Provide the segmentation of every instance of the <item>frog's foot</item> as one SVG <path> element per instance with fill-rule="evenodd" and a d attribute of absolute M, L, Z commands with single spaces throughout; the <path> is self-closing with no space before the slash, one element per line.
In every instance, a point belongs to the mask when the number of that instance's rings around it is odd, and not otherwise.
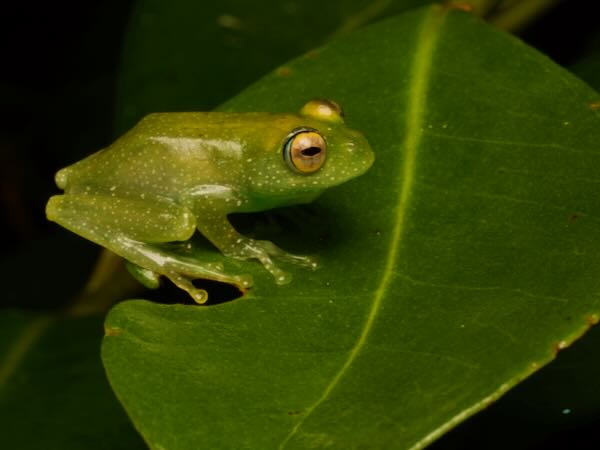
<path fill-rule="evenodd" d="M 207 279 L 232 284 L 244 289 L 249 288 L 253 285 L 253 279 L 249 274 L 235 275 L 229 274 L 224 271 L 224 267 L 222 263 L 198 263 L 195 259 L 179 257 L 177 258 L 169 258 L 165 265 L 166 272 L 163 274 L 168 277 L 170 272 L 175 272 L 182 276 L 192 279 Z"/>
<path fill-rule="evenodd" d="M 245 238 L 240 238 L 236 243 L 236 249 L 230 252 L 226 251 L 225 255 L 239 259 L 258 259 L 263 265 L 274 277 L 277 284 L 288 284 L 292 279 L 292 275 L 280 269 L 273 261 L 272 257 L 284 262 L 303 266 L 314 270 L 318 268 L 318 262 L 315 257 L 292 254 L 285 251 L 278 247 L 270 241 Z"/>
<path fill-rule="evenodd" d="M 193 279 L 208 279 L 235 285 L 242 289 L 250 288 L 253 283 L 252 277 L 248 275 L 231 275 L 224 272 L 223 264 L 212 262 L 199 262 L 195 259 L 165 254 L 149 245 L 139 243 L 141 249 L 146 256 L 155 256 L 151 260 L 155 261 L 160 260 L 160 265 L 154 265 L 151 270 L 127 260 L 127 267 L 130 273 L 143 285 L 151 289 L 159 288 L 161 275 L 166 277 L 175 285 L 189 294 L 196 303 L 202 304 L 206 302 L 208 298 L 207 292 L 194 286 Z"/>
<path fill-rule="evenodd" d="M 187 261 L 178 258 L 169 261 L 165 266 L 164 270 L 161 274 L 168 278 L 178 287 L 189 293 L 196 303 L 202 304 L 207 301 L 208 295 L 206 291 L 195 287 L 192 281 L 195 279 L 208 279 L 218 281 L 235 285 L 243 289 L 251 288 L 253 281 L 251 275 L 232 275 L 224 273 L 224 269 L 222 263 L 204 263 L 201 265 L 192 261 Z"/>

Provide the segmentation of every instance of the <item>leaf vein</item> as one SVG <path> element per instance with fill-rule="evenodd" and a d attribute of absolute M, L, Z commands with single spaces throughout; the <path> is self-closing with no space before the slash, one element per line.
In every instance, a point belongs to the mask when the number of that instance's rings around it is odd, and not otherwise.
<path fill-rule="evenodd" d="M 429 281 L 418 280 L 406 274 L 398 273 L 395 275 L 397 276 L 410 284 L 443 289 L 447 289 L 469 291 L 498 291 L 516 294 L 525 297 L 529 297 L 538 300 L 547 300 L 562 303 L 569 303 L 570 299 L 563 297 L 538 294 L 519 288 L 509 288 L 501 286 L 475 286 L 455 284 L 445 284 L 429 282 Z"/>
<path fill-rule="evenodd" d="M 557 143 L 538 143 L 519 141 L 511 141 L 499 139 L 487 138 L 479 138 L 439 133 L 424 130 L 428 135 L 437 138 L 465 142 L 469 142 L 486 144 L 502 146 L 517 147 L 544 148 L 551 148 L 570 152 L 580 154 L 597 154 L 600 152 L 596 152 L 577 149 Z"/>
<path fill-rule="evenodd" d="M 404 232 L 409 204 L 414 183 L 417 152 L 423 131 L 423 119 L 425 112 L 425 105 L 431 69 L 431 64 L 445 14 L 444 9 L 438 6 L 433 6 L 428 12 L 421 23 L 415 49 L 408 88 L 406 131 L 403 147 L 404 151 L 401 171 L 402 183 L 400 187 L 394 226 L 382 276 L 375 292 L 367 318 L 357 340 L 340 369 L 335 374 L 318 399 L 313 403 L 280 444 L 279 449 L 282 450 L 290 440 L 296 434 L 309 416 L 327 399 L 354 362 L 363 348 L 372 329 L 383 300 L 393 279 L 401 242 Z"/>

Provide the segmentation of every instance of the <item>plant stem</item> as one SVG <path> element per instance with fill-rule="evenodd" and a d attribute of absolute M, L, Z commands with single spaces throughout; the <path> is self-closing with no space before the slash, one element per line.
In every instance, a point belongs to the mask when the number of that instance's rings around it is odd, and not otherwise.
<path fill-rule="evenodd" d="M 557 4 L 561 0 L 524 0 L 516 2 L 508 2 L 509 4 L 501 5 L 488 17 L 488 21 L 495 26 L 501 29 L 515 33 L 520 31 L 546 11 Z"/>
<path fill-rule="evenodd" d="M 85 316 L 98 313 L 102 314 L 106 312 L 114 303 L 127 297 L 138 293 L 142 290 L 141 286 L 128 273 L 124 266 L 122 258 L 104 249 L 101 254 L 85 286 L 66 310 L 65 313 L 69 316 Z"/>

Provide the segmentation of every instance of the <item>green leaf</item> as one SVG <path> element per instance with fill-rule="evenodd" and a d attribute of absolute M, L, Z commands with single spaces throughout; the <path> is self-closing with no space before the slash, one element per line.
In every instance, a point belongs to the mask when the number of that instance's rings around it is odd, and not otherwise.
<path fill-rule="evenodd" d="M 135 301 L 119 304 L 107 318 L 103 357 L 113 388 L 149 445 L 157 449 L 220 448 L 375 448 L 420 449 L 491 402 L 548 361 L 598 320 L 600 245 L 598 180 L 600 127 L 598 112 L 589 106 L 600 96 L 573 76 L 521 42 L 464 13 L 435 7 L 400 16 L 333 42 L 271 74 L 227 104 L 226 111 L 294 111 L 310 97 L 332 98 L 345 106 L 348 125 L 364 131 L 376 153 L 376 163 L 367 175 L 328 192 L 318 202 L 317 213 L 324 217 L 320 253 L 324 267 L 315 273 L 294 270 L 295 282 L 285 287 L 275 286 L 256 263 L 243 265 L 257 276 L 257 284 L 244 299 L 211 307 L 171 306 Z"/>
<path fill-rule="evenodd" d="M 102 324 L 100 318 L 61 318 L 57 316 L 4 310 L 0 316 L 0 420 L 2 424 L 2 447 L 22 450 L 31 449 L 79 450 L 83 448 L 93 450 L 144 449 L 144 444 L 132 428 L 127 417 L 113 395 L 106 380 L 98 355 Z"/>

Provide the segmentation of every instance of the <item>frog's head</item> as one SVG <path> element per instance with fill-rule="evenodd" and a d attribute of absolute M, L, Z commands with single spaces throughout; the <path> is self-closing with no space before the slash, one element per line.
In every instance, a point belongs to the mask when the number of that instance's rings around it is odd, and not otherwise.
<path fill-rule="evenodd" d="M 264 179 L 260 182 L 262 188 L 255 189 L 255 193 L 269 191 L 270 195 L 286 198 L 288 202 L 297 202 L 309 201 L 327 188 L 338 185 L 362 174 L 368 170 L 374 161 L 374 154 L 368 142 L 360 132 L 348 128 L 345 124 L 341 107 L 335 102 L 327 100 L 312 100 L 303 106 L 299 114 L 286 116 L 285 125 L 277 128 L 280 134 L 272 154 L 276 155 L 277 163 L 270 162 L 263 172 L 270 174 L 274 184 Z"/>

